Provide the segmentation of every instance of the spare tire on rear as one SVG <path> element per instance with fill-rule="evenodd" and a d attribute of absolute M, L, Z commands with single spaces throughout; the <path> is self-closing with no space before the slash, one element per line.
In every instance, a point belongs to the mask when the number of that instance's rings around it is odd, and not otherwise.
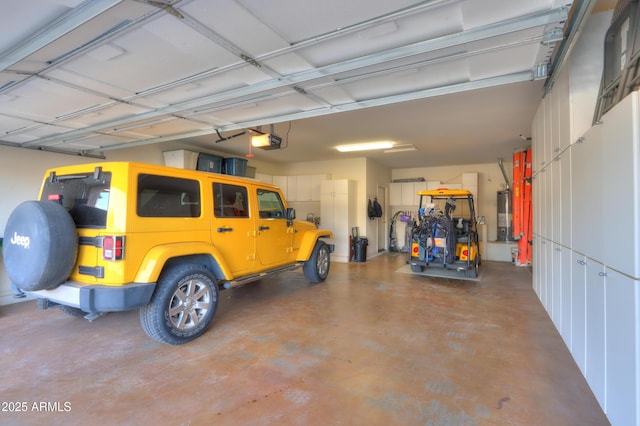
<path fill-rule="evenodd" d="M 51 201 L 26 201 L 16 207 L 9 217 L 5 230 L 3 244 L 3 257 L 6 271 L 12 283 L 19 288 L 26 291 L 46 290 L 55 288 L 67 279 L 71 273 L 76 262 L 78 247 L 78 238 L 75 224 L 70 215 L 62 205 Z"/>

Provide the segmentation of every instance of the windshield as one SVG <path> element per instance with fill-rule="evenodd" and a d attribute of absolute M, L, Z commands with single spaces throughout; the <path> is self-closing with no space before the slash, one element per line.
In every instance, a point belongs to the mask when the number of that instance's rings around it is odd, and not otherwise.
<path fill-rule="evenodd" d="M 92 171 L 86 174 L 64 175 L 58 176 L 54 174 L 46 180 L 40 200 L 50 200 L 60 202 L 71 215 L 78 228 L 105 228 L 109 200 L 111 176 L 111 172 L 103 172 L 96 177 Z"/>

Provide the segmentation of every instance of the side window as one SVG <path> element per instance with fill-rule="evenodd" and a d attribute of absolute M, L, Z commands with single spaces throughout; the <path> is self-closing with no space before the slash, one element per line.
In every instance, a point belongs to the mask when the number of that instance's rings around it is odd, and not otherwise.
<path fill-rule="evenodd" d="M 140 174 L 138 178 L 137 201 L 137 214 L 141 217 L 199 217 L 201 213 L 200 192 L 200 186 L 198 181 L 187 179 L 163 176 L 144 174 Z"/>
<path fill-rule="evenodd" d="M 245 218 L 249 217 L 248 193 L 246 187 L 242 186 L 217 183 L 213 183 L 214 201 L 214 213 L 215 217 L 223 218 L 224 217 L 234 217 Z"/>
<path fill-rule="evenodd" d="M 280 197 L 279 193 L 262 189 L 258 189 L 257 194 L 260 218 L 286 218 L 284 205 Z"/>

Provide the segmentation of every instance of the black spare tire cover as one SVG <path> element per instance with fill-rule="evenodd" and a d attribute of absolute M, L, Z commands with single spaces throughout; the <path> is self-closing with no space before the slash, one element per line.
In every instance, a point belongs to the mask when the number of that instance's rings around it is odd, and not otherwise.
<path fill-rule="evenodd" d="M 71 273 L 76 262 L 78 247 L 78 238 L 74 222 L 69 214 L 62 205 L 51 201 L 27 201 L 17 206 L 10 216 L 5 229 L 3 244 L 3 257 L 6 271 L 12 283 L 22 290 L 33 291 L 51 289 L 55 288 L 67 279 Z"/>

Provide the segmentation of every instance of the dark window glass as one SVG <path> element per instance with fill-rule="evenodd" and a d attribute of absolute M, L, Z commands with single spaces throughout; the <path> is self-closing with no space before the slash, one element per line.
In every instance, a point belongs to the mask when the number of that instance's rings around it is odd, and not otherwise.
<path fill-rule="evenodd" d="M 93 170 L 86 173 L 71 175 L 53 175 L 45 180 L 41 200 L 57 199 L 68 210 L 78 228 L 105 228 L 106 224 L 109 201 L 111 176 L 111 172 L 102 172 L 95 175 Z"/>
<path fill-rule="evenodd" d="M 199 217 L 201 213 L 200 192 L 199 181 L 180 178 L 145 174 L 139 174 L 138 179 L 137 206 L 137 215 L 143 217 L 184 217 L 188 218 Z"/>
<path fill-rule="evenodd" d="M 248 193 L 246 187 L 242 186 L 217 183 L 213 183 L 214 199 L 214 215 L 217 217 L 239 217 L 244 218 L 249 217 Z"/>
<path fill-rule="evenodd" d="M 257 195 L 260 217 L 263 218 L 286 218 L 284 205 L 280 197 L 279 193 L 267 190 L 259 189 Z"/>

